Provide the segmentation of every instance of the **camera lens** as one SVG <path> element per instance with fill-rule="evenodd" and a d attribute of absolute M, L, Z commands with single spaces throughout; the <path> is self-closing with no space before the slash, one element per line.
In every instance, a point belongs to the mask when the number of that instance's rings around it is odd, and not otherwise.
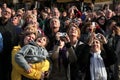
<path fill-rule="evenodd" d="M 99 40 L 101 38 L 100 34 L 96 34 L 96 36 Z"/>

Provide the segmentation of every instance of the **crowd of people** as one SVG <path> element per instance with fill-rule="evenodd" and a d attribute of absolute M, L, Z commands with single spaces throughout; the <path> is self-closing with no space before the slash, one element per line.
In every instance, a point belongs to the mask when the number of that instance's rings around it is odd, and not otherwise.
<path fill-rule="evenodd" d="M 67 5 L 61 12 L 59 6 L 52 5 L 51 7 L 45 6 L 40 10 L 35 8 L 26 10 L 22 8 L 15 10 L 12 8 L 8 7 L 5 2 L 0 9 L 0 79 L 3 80 L 120 80 L 120 4 L 115 5 L 115 10 L 110 9 L 109 4 L 106 4 L 98 10 L 94 10 L 94 4 L 90 3 L 88 7 L 87 7 L 85 11 L 80 10 L 76 5 Z"/>

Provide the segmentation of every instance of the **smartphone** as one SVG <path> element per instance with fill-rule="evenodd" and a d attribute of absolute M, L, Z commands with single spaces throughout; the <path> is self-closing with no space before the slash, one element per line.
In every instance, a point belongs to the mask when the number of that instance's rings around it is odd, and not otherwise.
<path fill-rule="evenodd" d="M 95 26 L 95 22 L 92 22 L 92 25 Z"/>

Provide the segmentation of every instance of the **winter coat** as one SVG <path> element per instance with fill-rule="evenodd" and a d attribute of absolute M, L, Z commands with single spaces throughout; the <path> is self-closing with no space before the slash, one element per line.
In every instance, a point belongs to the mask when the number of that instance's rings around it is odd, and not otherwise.
<path fill-rule="evenodd" d="M 115 54 L 113 49 L 108 46 L 109 45 L 104 44 L 103 46 L 104 50 L 102 50 L 100 54 L 103 59 L 107 73 L 107 78 L 108 76 L 107 80 L 113 80 L 115 79 L 110 79 L 111 76 L 110 71 L 111 70 L 109 70 L 111 65 L 115 64 L 117 60 L 116 54 Z M 82 55 L 81 53 L 79 60 L 80 58 L 79 67 L 81 70 L 83 74 L 84 72 L 83 80 L 91 80 L 90 71 L 90 59 L 92 55 L 90 53 L 90 46 L 86 45 L 85 49 L 83 50 Z"/>
<path fill-rule="evenodd" d="M 55 45 L 55 47 L 53 51 L 52 52 L 52 56 L 51 56 L 53 64 L 51 65 L 53 65 L 52 68 L 52 69 L 49 80 L 71 80 L 70 77 L 70 65 L 71 63 L 76 61 L 77 59 L 77 58 L 74 51 L 72 47 L 68 48 L 64 47 L 63 49 L 60 49 L 58 45 Z"/>
<path fill-rule="evenodd" d="M 22 76 L 24 76 L 28 78 L 33 79 L 39 80 L 41 77 L 42 72 L 48 71 L 49 69 L 50 64 L 48 60 L 43 61 L 38 63 L 32 64 L 32 70 L 30 74 L 29 72 L 29 74 L 24 71 L 15 61 L 15 54 L 21 49 L 20 45 L 16 46 L 15 46 L 12 51 L 12 75 L 11 73 L 12 80 L 22 80 L 21 77 Z"/>

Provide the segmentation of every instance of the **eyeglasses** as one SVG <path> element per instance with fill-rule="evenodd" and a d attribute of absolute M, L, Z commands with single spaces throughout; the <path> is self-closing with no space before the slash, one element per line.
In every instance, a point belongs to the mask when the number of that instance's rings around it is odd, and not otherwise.
<path fill-rule="evenodd" d="M 11 14 L 11 12 L 6 10 L 3 12 L 9 13 L 7 14 Z"/>

